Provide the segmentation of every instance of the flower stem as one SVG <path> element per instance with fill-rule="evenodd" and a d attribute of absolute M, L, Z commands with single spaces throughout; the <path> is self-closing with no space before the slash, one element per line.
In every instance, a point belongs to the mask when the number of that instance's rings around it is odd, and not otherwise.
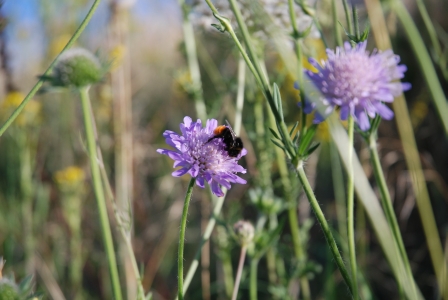
<path fill-rule="evenodd" d="M 247 246 L 246 245 L 242 245 L 240 255 L 239 263 L 236 276 L 234 287 L 232 295 L 232 300 L 236 300 L 237 298 L 239 287 L 241 279 L 242 272 L 246 255 L 247 250 Z"/>
<path fill-rule="evenodd" d="M 116 300 L 121 300 L 122 296 L 118 273 L 116 260 L 113 243 L 109 220 L 107 212 L 106 203 L 98 163 L 95 138 L 94 137 L 93 123 L 91 118 L 90 101 L 88 93 L 89 89 L 89 86 L 79 89 L 82 105 L 87 142 L 87 147 L 89 155 L 94 191 L 96 197 L 103 239 L 108 260 L 109 268 L 114 296 Z"/>
<path fill-rule="evenodd" d="M 297 79 L 299 87 L 300 99 L 302 106 L 301 111 L 300 134 L 300 138 L 305 136 L 307 128 L 306 125 L 306 118 L 307 116 L 304 111 L 305 107 L 305 95 L 303 90 L 304 84 L 303 68 L 302 59 L 303 54 L 302 53 L 302 48 L 300 42 L 300 34 L 298 30 L 294 9 L 294 0 L 288 0 L 288 4 L 290 19 L 293 29 L 293 35 L 295 42 L 296 53 L 297 61 Z"/>
<path fill-rule="evenodd" d="M 297 168 L 297 174 L 303 186 L 305 192 L 317 219 L 320 224 L 334 259 L 341 273 L 343 278 L 347 285 L 351 294 L 353 295 L 353 289 L 352 282 L 343 261 L 334 238 L 331 232 L 328 224 L 310 185 L 304 171 L 303 166 L 303 161 L 299 161 Z"/>
<path fill-rule="evenodd" d="M 183 294 L 183 267 L 184 243 L 186 226 L 188 211 L 188 209 L 196 179 L 192 177 L 189 183 L 185 197 L 183 210 L 181 222 L 179 238 L 178 261 L 178 299 L 180 300 L 184 299 Z"/>
<path fill-rule="evenodd" d="M 306 251 L 303 244 L 300 239 L 300 227 L 297 214 L 297 204 L 293 199 L 291 190 L 292 186 L 290 178 L 288 172 L 288 167 L 281 149 L 275 146 L 275 153 L 280 175 L 282 187 L 285 193 L 287 199 L 288 207 L 288 217 L 291 233 L 294 250 L 295 257 L 298 262 L 304 262 L 306 259 Z M 304 300 L 305 299 L 310 299 L 311 296 L 308 278 L 304 275 L 300 280 L 301 287 Z M 271 127 L 275 127 L 275 120 L 273 114 L 269 113 L 270 123 Z"/>
<path fill-rule="evenodd" d="M 333 25 L 334 29 L 335 43 L 336 45 L 341 47 L 343 44 L 339 26 L 337 17 L 338 15 L 336 3 L 336 0 L 332 0 L 331 2 L 332 6 L 332 11 Z"/>
<path fill-rule="evenodd" d="M 252 45 L 247 27 L 243 21 L 241 13 L 235 1 L 236 0 L 229 0 L 231 6 L 243 35 L 244 40 L 251 58 L 250 59 L 235 33 L 229 21 L 221 16 L 210 0 L 205 0 L 215 16 L 220 22 L 225 29 L 231 36 L 238 48 L 246 63 L 253 74 L 257 82 L 270 106 L 273 113 L 278 124 L 279 129 L 285 137 L 290 135 L 289 134 L 288 130 L 280 113 L 276 107 L 269 83 L 257 61 L 255 52 Z M 292 141 L 289 139 L 285 141 L 286 152 L 290 158 L 295 157 L 295 150 L 293 146 Z M 251 57 L 254 62 L 252 64 Z"/>
<path fill-rule="evenodd" d="M 358 290 L 357 269 L 355 243 L 354 213 L 354 182 L 353 159 L 353 152 L 354 130 L 354 120 L 351 113 L 348 118 L 348 139 L 349 137 L 348 150 L 347 183 L 347 230 L 349 249 L 349 253 L 352 279 L 353 297 L 356 300 L 358 299 Z"/>
<path fill-rule="evenodd" d="M 251 260 L 250 269 L 250 300 L 255 300 L 259 299 L 257 297 L 257 274 L 259 259 L 254 258 Z"/>
<path fill-rule="evenodd" d="M 201 250 L 204 245 L 210 238 L 212 232 L 216 223 L 216 219 L 219 215 L 221 211 L 225 198 L 225 196 L 221 197 L 217 197 L 216 201 L 215 206 L 208 222 L 207 226 L 204 231 L 204 233 L 199 246 L 196 252 L 194 259 L 191 264 L 187 272 L 184 283 L 183 296 L 186 292 L 198 267 L 199 263 L 199 259 L 201 255 Z M 175 299 L 180 299 L 179 297 Z"/>
<path fill-rule="evenodd" d="M 101 0 L 95 0 L 86 16 L 78 28 L 63 49 L 59 54 L 53 61 L 44 73 L 42 77 L 46 76 L 49 75 L 57 61 L 57 60 L 64 51 L 72 46 L 84 30 L 85 29 L 97 8 Z M 0 130 L 0 137 L 7 129 L 17 117 L 27 104 L 41 87 L 45 79 L 41 78 L 33 87 L 31 90 L 21 103 L 1 127 Z"/>
<path fill-rule="evenodd" d="M 395 215 L 392 203 L 385 178 L 382 170 L 377 148 L 375 135 L 371 134 L 368 141 L 369 145 L 369 149 L 373 167 L 374 175 L 380 190 L 381 196 L 381 202 L 385 213 L 386 219 L 390 227 L 396 242 L 398 246 L 399 252 L 403 260 L 406 272 L 408 273 L 409 278 L 413 278 L 412 270 L 410 264 L 404 245 L 401 233 L 399 227 L 398 222 Z M 417 295 L 413 279 L 411 282 L 414 296 L 417 298 Z"/>

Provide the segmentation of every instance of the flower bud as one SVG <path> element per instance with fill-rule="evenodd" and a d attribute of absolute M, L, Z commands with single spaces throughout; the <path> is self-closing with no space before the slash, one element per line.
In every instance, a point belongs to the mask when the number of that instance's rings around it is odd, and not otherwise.
<path fill-rule="evenodd" d="M 59 58 L 54 69 L 52 79 L 54 85 L 67 87 L 69 86 L 73 86 L 78 88 L 90 85 L 96 83 L 101 80 L 103 74 L 101 64 L 97 57 L 85 49 L 79 48 L 74 48 L 64 52 Z"/>
<path fill-rule="evenodd" d="M 254 231 L 255 231 L 253 226 L 250 222 L 241 220 L 234 224 L 234 231 L 239 241 L 242 246 L 246 246 L 251 243 L 254 237 Z"/>
<path fill-rule="evenodd" d="M 4 278 L 0 280 L 0 299 L 5 300 L 20 300 L 19 296 L 18 289 L 15 283 L 5 278 Z"/>

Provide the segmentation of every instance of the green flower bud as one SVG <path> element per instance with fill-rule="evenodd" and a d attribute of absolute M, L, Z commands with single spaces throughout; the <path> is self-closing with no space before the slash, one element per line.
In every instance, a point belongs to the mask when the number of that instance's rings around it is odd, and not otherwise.
<path fill-rule="evenodd" d="M 74 48 L 64 52 L 59 58 L 54 69 L 51 79 L 53 85 L 66 87 L 71 86 L 78 87 L 76 88 L 87 86 L 98 82 L 102 79 L 103 73 L 101 64 L 97 57 L 87 50 L 80 48 Z"/>
<path fill-rule="evenodd" d="M 0 280 L 0 300 L 19 300 L 18 288 L 17 287 L 14 283 L 9 280 L 5 278 L 4 278 Z"/>
<path fill-rule="evenodd" d="M 253 226 L 250 222 L 241 220 L 234 224 L 234 231 L 239 241 L 242 246 L 246 246 L 250 244 L 253 240 L 255 231 Z"/>

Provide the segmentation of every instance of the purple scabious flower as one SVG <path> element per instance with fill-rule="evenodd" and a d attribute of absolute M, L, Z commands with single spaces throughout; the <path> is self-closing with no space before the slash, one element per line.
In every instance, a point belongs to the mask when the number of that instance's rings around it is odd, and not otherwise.
<path fill-rule="evenodd" d="M 246 173 L 246 169 L 238 164 L 238 160 L 243 156 L 247 154 L 247 150 L 243 149 L 237 157 L 230 157 L 225 149 L 225 145 L 220 137 L 209 141 L 209 139 L 214 136 L 213 130 L 218 126 L 217 120 L 213 119 L 207 120 L 205 128 L 202 128 L 202 123 L 199 119 L 194 123 L 190 117 L 184 117 L 184 123 L 180 124 L 181 135 L 167 129 L 163 134 L 167 144 L 175 148 L 177 150 L 158 149 L 157 152 L 168 156 L 174 160 L 173 168 L 182 167 L 171 174 L 177 178 L 187 173 L 196 179 L 196 184 L 203 189 L 206 180 L 215 195 L 219 197 L 225 196 L 220 186 L 230 189 L 232 183 L 246 184 L 245 180 L 236 175 L 236 173 Z"/>
<path fill-rule="evenodd" d="M 318 70 L 317 74 L 307 69 L 306 73 L 313 83 L 323 96 L 322 103 L 326 108 L 316 114 L 315 124 L 321 122 L 335 107 L 339 107 L 341 119 L 346 120 L 350 114 L 363 132 L 371 127 L 369 118 L 374 118 L 377 113 L 382 119 L 391 120 L 395 114 L 383 102 L 393 102 L 394 98 L 411 87 L 409 83 L 402 83 L 398 80 L 404 77 L 404 73 L 407 69 L 405 65 L 399 65 L 399 56 L 393 54 L 392 50 L 380 52 L 375 49 L 370 55 L 366 48 L 366 40 L 352 48 L 349 42 L 345 42 L 344 47 L 337 47 L 335 52 L 329 49 L 326 50 L 328 59 L 320 64 L 314 59 L 310 58 L 309 62 Z"/>

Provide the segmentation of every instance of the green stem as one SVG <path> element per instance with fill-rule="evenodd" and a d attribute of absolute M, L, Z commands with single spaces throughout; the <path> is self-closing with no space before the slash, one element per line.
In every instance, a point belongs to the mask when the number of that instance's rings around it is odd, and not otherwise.
<path fill-rule="evenodd" d="M 63 49 L 59 54 L 53 61 L 44 73 L 42 77 L 44 77 L 49 75 L 61 54 L 67 49 L 71 47 L 82 33 L 92 17 L 99 4 L 101 0 L 95 0 L 86 16 L 78 28 Z M 27 104 L 41 87 L 45 79 L 41 78 L 34 86 L 28 94 L 21 103 L 7 120 L 0 129 L 0 136 L 4 135 L 3 134 L 11 124 L 17 117 Z"/>
<path fill-rule="evenodd" d="M 297 79 L 299 87 L 300 98 L 302 106 L 301 111 L 300 138 L 306 134 L 306 118 L 307 116 L 304 111 L 305 105 L 305 94 L 303 90 L 304 82 L 303 70 L 302 57 L 303 56 L 302 52 L 302 48 L 300 42 L 300 34 L 298 30 L 294 9 L 294 0 L 288 0 L 288 4 L 290 19 L 293 29 L 293 35 L 295 42 L 296 53 L 297 61 Z M 300 139 L 299 142 L 300 145 Z"/>
<path fill-rule="evenodd" d="M 94 191 L 96 197 L 103 239 L 109 266 L 111 280 L 114 296 L 116 300 L 121 300 L 122 296 L 118 273 L 111 230 L 107 211 L 105 198 L 98 163 L 95 138 L 94 137 L 93 123 L 91 118 L 90 101 L 88 93 L 89 89 L 89 86 L 79 89 L 82 105 L 87 142 L 90 164 L 91 168 Z"/>
<path fill-rule="evenodd" d="M 241 279 L 242 272 L 246 255 L 247 247 L 246 245 L 242 245 L 241 249 L 239 262 L 236 277 L 234 287 L 231 300 L 236 300 L 237 298 L 239 287 Z"/>
<path fill-rule="evenodd" d="M 136 281 L 137 287 L 137 300 L 141 300 L 145 299 L 145 295 L 144 290 L 142 283 L 142 279 L 140 273 L 135 256 L 131 241 L 131 236 L 126 230 L 122 221 L 115 203 L 114 204 L 115 217 L 119 227 L 120 232 L 125 242 L 126 248 L 129 254 L 129 257 Z"/>
<path fill-rule="evenodd" d="M 381 197 L 381 201 L 385 215 L 390 227 L 396 242 L 398 246 L 399 252 L 403 260 L 405 267 L 406 271 L 408 274 L 409 278 L 413 278 L 412 270 L 410 264 L 405 248 L 401 233 L 399 227 L 398 222 L 395 215 L 392 202 L 390 196 L 385 178 L 382 170 L 377 148 L 375 135 L 371 134 L 368 141 L 370 154 L 372 162 L 374 174 L 376 180 L 380 190 Z M 417 295 L 414 284 L 414 280 L 411 281 L 414 296 L 417 298 Z"/>
<path fill-rule="evenodd" d="M 343 43 L 340 30 L 340 26 L 338 23 L 338 15 L 336 3 L 336 0 L 333 0 L 331 1 L 332 5 L 332 12 L 333 24 L 334 30 L 335 42 L 337 46 L 341 47 Z"/>
<path fill-rule="evenodd" d="M 417 5 L 423 21 L 424 23 L 430 39 L 435 53 L 435 57 L 436 63 L 440 64 L 443 60 L 446 63 L 444 60 L 444 54 L 438 39 L 437 33 L 426 8 L 423 0 L 416 0 Z M 440 65 L 441 70 L 444 74 L 445 80 L 448 80 L 448 70 L 444 69 L 444 65 Z"/>
<path fill-rule="evenodd" d="M 350 16 L 350 12 L 348 6 L 347 0 L 342 0 L 343 5 L 346 19 L 347 25 L 347 30 L 350 34 L 351 33 L 353 32 L 352 28 L 353 28 L 352 22 Z"/>
<path fill-rule="evenodd" d="M 306 252 L 303 248 L 303 245 L 300 239 L 300 227 L 297 214 L 297 204 L 292 196 L 291 188 L 291 183 L 288 172 L 288 168 L 282 152 L 278 147 L 275 147 L 275 153 L 281 179 L 282 187 L 285 192 L 287 198 L 288 206 L 288 217 L 293 244 L 295 257 L 299 263 L 306 261 Z M 304 298 L 311 297 L 310 293 L 310 289 L 308 279 L 305 275 L 300 281 L 301 286 Z M 269 115 L 271 128 L 275 126 L 275 121 L 271 112 Z"/>
<path fill-rule="evenodd" d="M 234 280 L 233 278 L 233 274 L 232 261 L 230 253 L 229 254 L 225 256 L 222 260 L 223 269 L 224 281 L 226 297 L 224 297 L 228 299 L 232 296 Z"/>
<path fill-rule="evenodd" d="M 336 213 L 338 221 L 338 230 L 344 243 L 347 241 L 347 232 L 346 203 L 345 205 L 346 197 L 344 187 L 344 180 L 342 168 L 337 148 L 333 141 L 329 141 L 330 150 L 331 156 L 331 168 L 334 192 L 336 200 Z M 341 248 L 344 249 L 344 247 Z"/>
<path fill-rule="evenodd" d="M 275 248 L 272 246 L 267 250 L 266 255 L 266 259 L 268 272 L 268 276 L 270 284 L 275 286 L 278 282 L 277 272 L 276 267 L 276 255 Z M 275 230 L 275 229 L 278 225 L 278 221 L 277 216 L 275 213 L 271 213 L 270 215 L 269 213 L 269 229 L 271 230 Z"/>
<path fill-rule="evenodd" d="M 196 179 L 192 177 L 190 180 L 185 197 L 183 210 L 181 222 L 179 238 L 178 261 L 178 299 L 184 299 L 183 290 L 183 275 L 184 245 L 186 226 L 188 211 L 188 209 Z"/>
<path fill-rule="evenodd" d="M 247 27 L 242 19 L 241 13 L 235 1 L 236 0 L 229 0 L 231 6 L 237 20 L 239 28 L 240 28 L 243 34 L 243 38 L 245 42 L 250 55 L 254 63 L 251 60 L 244 49 L 236 35 L 228 19 L 221 17 L 218 12 L 210 0 L 206 0 L 215 17 L 219 20 L 222 26 L 228 31 L 238 48 L 246 63 L 253 74 L 257 82 L 270 106 L 276 120 L 279 125 L 279 129 L 285 137 L 289 136 L 289 132 L 283 119 L 276 107 L 269 83 L 257 61 L 255 52 L 252 45 Z M 287 153 L 290 158 L 295 157 L 295 150 L 291 140 L 289 138 L 285 143 Z"/>
<path fill-rule="evenodd" d="M 201 76 L 200 72 L 195 39 L 193 27 L 190 21 L 189 14 L 189 10 L 184 0 L 178 0 L 178 2 L 181 7 L 183 14 L 183 28 L 187 59 L 190 74 L 193 87 L 193 98 L 195 105 L 196 111 L 199 118 L 204 122 L 207 118 L 206 108 L 204 103 L 202 86 Z"/>
<path fill-rule="evenodd" d="M 354 214 L 354 183 L 353 160 L 353 151 L 354 129 L 354 120 L 350 113 L 348 120 L 348 135 L 349 139 L 348 148 L 347 185 L 347 214 L 348 218 L 347 223 L 347 230 L 349 249 L 349 253 L 352 279 L 353 297 L 355 300 L 359 299 L 358 294 L 357 266 L 356 260 L 355 241 Z"/>
<path fill-rule="evenodd" d="M 106 196 L 111 202 L 113 206 L 115 218 L 119 229 L 122 236 L 125 242 L 125 245 L 127 249 L 131 263 L 132 268 L 137 282 L 137 299 L 140 300 L 145 298 L 144 289 L 142 284 L 142 280 L 135 256 L 131 241 L 131 238 L 125 228 L 121 217 L 118 210 L 117 206 L 115 202 L 115 195 L 114 195 L 105 169 L 101 151 L 100 147 L 97 147 L 98 158 L 100 167 L 100 171 L 103 184 L 106 190 Z M 97 136 L 94 137 L 97 138 Z"/>
<path fill-rule="evenodd" d="M 297 174 L 303 186 L 305 192 L 317 219 L 320 224 L 334 259 L 341 273 L 343 278 L 347 285 L 351 294 L 353 295 L 353 287 L 352 282 L 343 261 L 334 238 L 332 234 L 328 224 L 310 185 L 304 171 L 303 166 L 303 161 L 299 161 L 297 168 Z"/>
<path fill-rule="evenodd" d="M 259 259 L 252 258 L 250 265 L 250 300 L 257 300 L 257 275 L 259 274 L 257 274 Z"/>
<path fill-rule="evenodd" d="M 448 114 L 448 105 L 444 93 L 428 52 L 425 46 L 425 44 L 412 18 L 406 8 L 400 0 L 392 1 L 394 11 L 401 23 L 413 50 L 418 63 L 423 74 L 422 74 L 428 87 L 442 123 L 446 134 L 448 134 L 448 118 L 446 117 Z"/>
<path fill-rule="evenodd" d="M 221 197 L 217 197 L 216 203 L 207 225 L 204 231 L 204 233 L 199 246 L 196 252 L 194 259 L 191 264 L 187 272 L 184 283 L 183 296 L 186 292 L 190 284 L 197 269 L 199 264 L 199 259 L 201 255 L 201 250 L 204 245 L 210 238 L 212 232 L 216 223 L 216 219 L 219 215 L 221 211 L 225 198 L 225 196 Z M 179 297 L 176 299 L 180 299 Z"/>

